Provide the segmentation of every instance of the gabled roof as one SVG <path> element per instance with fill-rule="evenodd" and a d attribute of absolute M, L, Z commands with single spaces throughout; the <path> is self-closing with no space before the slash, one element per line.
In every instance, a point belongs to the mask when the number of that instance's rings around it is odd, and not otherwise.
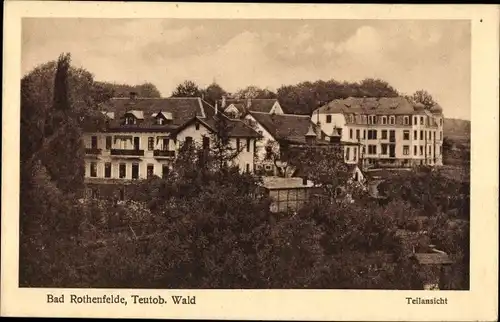
<path fill-rule="evenodd" d="M 140 130 L 148 129 L 161 130 L 168 130 L 182 125 L 195 116 L 203 118 L 206 117 L 205 107 L 209 104 L 197 97 L 191 97 L 187 98 L 115 98 L 101 105 L 101 110 L 106 113 L 114 113 L 114 119 L 109 119 L 109 127 L 116 130 L 137 128 Z M 139 111 L 142 116 L 142 121 L 134 125 L 123 125 L 123 118 L 126 113 L 133 111 L 135 116 Z M 172 122 L 164 125 L 157 125 L 155 116 L 152 114 L 162 112 L 167 116 L 170 113 L 172 117 Z"/>
<path fill-rule="evenodd" d="M 216 117 L 224 117 L 229 124 L 230 130 L 230 137 L 256 138 L 260 137 L 260 134 L 246 124 L 240 120 L 231 119 L 227 117 L 222 114 L 217 114 L 206 118 L 194 117 L 185 123 L 181 126 L 175 129 L 172 133 L 173 135 L 177 134 L 189 126 L 198 122 L 202 124 L 209 130 L 213 132 L 216 130 Z"/>
<path fill-rule="evenodd" d="M 306 139 L 305 137 L 311 127 L 315 132 L 318 126 L 311 122 L 310 117 L 305 115 L 285 114 L 273 114 L 257 112 L 250 112 L 250 115 L 270 134 L 277 140 L 285 140 L 297 143 L 306 143 Z"/>
<path fill-rule="evenodd" d="M 226 105 L 224 109 L 228 107 L 229 105 L 234 104 L 236 108 L 241 112 L 239 113 L 245 113 L 247 110 L 247 104 L 250 103 L 250 108 L 249 106 L 248 111 L 253 112 L 257 112 L 270 113 L 273 107 L 278 100 L 276 99 L 250 99 L 250 102 L 246 99 L 226 99 Z M 218 106 L 222 106 L 222 100 L 218 100 Z"/>
<path fill-rule="evenodd" d="M 336 99 L 321 107 L 314 111 L 321 114 L 328 113 L 343 113 L 347 114 L 351 113 L 377 115 L 402 115 L 417 114 L 419 110 L 419 106 L 415 106 L 403 97 L 388 97 L 376 98 L 372 97 L 366 98 L 351 97 L 344 99 Z"/>

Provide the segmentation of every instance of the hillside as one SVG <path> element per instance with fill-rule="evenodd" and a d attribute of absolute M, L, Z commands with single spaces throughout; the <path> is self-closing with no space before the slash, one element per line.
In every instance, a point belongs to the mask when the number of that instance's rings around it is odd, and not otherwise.
<path fill-rule="evenodd" d="M 471 130 L 470 125 L 470 121 L 458 119 L 444 119 L 444 135 L 445 141 L 443 145 L 443 162 L 445 165 L 462 166 L 470 166 L 470 136 Z"/>
<path fill-rule="evenodd" d="M 470 121 L 466 120 L 446 118 L 444 120 L 444 136 L 449 138 L 453 140 L 462 141 L 470 141 L 470 132 L 471 130 L 470 125 Z"/>

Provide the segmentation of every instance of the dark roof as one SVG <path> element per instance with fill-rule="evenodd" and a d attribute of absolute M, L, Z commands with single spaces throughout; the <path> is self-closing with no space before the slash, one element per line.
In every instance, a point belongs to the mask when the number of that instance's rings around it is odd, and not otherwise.
<path fill-rule="evenodd" d="M 188 98 L 137 98 L 133 99 L 127 98 L 115 98 L 100 106 L 103 112 L 114 112 L 114 119 L 110 119 L 109 123 L 109 127 L 113 129 L 124 130 L 131 130 L 135 129 L 144 130 L 170 131 L 183 124 L 195 116 L 203 118 L 207 117 L 206 107 L 210 105 L 200 98 L 194 97 Z M 144 119 L 133 125 L 124 125 L 123 121 L 125 114 L 130 111 L 140 111 Z M 152 115 L 160 112 L 171 113 L 172 117 L 172 122 L 164 125 L 156 125 L 156 117 Z"/>
<path fill-rule="evenodd" d="M 452 264 L 453 262 L 446 253 L 416 253 L 412 255 L 418 262 L 419 264 L 424 265 L 433 265 L 448 264 Z"/>
<path fill-rule="evenodd" d="M 250 112 L 250 115 L 262 126 L 277 140 L 286 140 L 292 143 L 306 143 L 305 135 L 307 134 L 310 127 L 312 127 L 316 132 L 317 126 L 313 123 L 312 123 L 309 116 L 289 114 L 273 114 L 257 112 Z M 328 142 L 321 140 L 316 140 L 327 144 Z"/>
<path fill-rule="evenodd" d="M 230 131 L 230 136 L 233 137 L 256 138 L 260 137 L 260 134 L 246 124 L 242 121 L 228 118 L 222 114 L 217 114 L 221 117 L 225 117 L 229 123 Z M 195 122 L 198 122 L 202 124 L 208 129 L 215 132 L 216 124 L 216 117 L 218 117 L 214 115 L 206 118 L 194 117 L 185 123 L 181 126 L 175 129 L 172 133 L 174 135 L 180 132 L 187 127 Z"/>
<path fill-rule="evenodd" d="M 351 97 L 344 99 L 337 99 L 332 101 L 316 110 L 316 112 L 323 113 L 351 113 L 381 115 L 423 114 L 423 110 L 414 107 L 413 104 L 403 97 L 388 97 L 376 98 L 372 97 L 366 98 L 360 98 Z"/>
<path fill-rule="evenodd" d="M 254 112 L 259 112 L 270 113 L 272 108 L 277 101 L 277 99 L 250 99 L 250 106 L 247 111 Z M 234 104 L 237 109 L 242 113 L 246 113 L 248 101 L 247 99 L 226 99 L 226 105 L 224 109 L 228 107 L 229 105 Z M 222 107 L 222 100 L 218 100 L 218 106 Z"/>

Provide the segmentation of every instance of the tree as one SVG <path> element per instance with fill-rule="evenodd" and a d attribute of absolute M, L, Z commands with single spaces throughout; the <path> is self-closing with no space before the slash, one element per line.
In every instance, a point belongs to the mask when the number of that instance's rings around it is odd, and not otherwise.
<path fill-rule="evenodd" d="M 245 99 L 249 98 L 254 99 L 272 99 L 277 97 L 276 93 L 275 93 L 268 89 L 262 89 L 256 86 L 249 86 L 236 92 L 235 97 L 238 99 Z"/>
<path fill-rule="evenodd" d="M 240 144 L 240 147 L 233 147 L 231 136 L 231 132 L 234 126 L 233 122 L 223 115 L 215 116 L 214 131 L 210 136 L 210 154 L 211 158 L 214 162 L 214 165 L 218 171 L 222 172 L 230 166 L 244 148 L 243 144 Z"/>
<path fill-rule="evenodd" d="M 208 86 L 203 92 L 205 101 L 206 101 L 214 106 L 215 106 L 216 101 L 221 99 L 224 95 L 227 95 L 227 92 L 218 84 L 214 82 Z"/>
<path fill-rule="evenodd" d="M 335 200 L 339 193 L 339 188 L 342 187 L 346 188 L 348 182 L 352 175 L 345 164 L 341 146 L 333 145 L 332 146 L 316 147 L 311 146 L 309 147 L 293 149 L 291 148 L 286 151 L 286 158 L 292 165 L 296 166 L 303 175 L 317 184 L 325 191 L 326 195 L 331 203 Z"/>
<path fill-rule="evenodd" d="M 202 92 L 198 86 L 197 84 L 192 81 L 188 80 L 187 80 L 182 83 L 178 85 L 177 85 L 176 89 L 172 92 L 172 97 L 201 97 Z"/>
<path fill-rule="evenodd" d="M 417 90 L 411 97 L 411 101 L 415 103 L 420 103 L 424 105 L 426 109 L 429 109 L 435 105 L 436 103 L 433 98 L 431 94 L 424 90 Z"/>
<path fill-rule="evenodd" d="M 368 78 L 361 81 L 358 88 L 359 92 L 359 96 L 376 97 L 396 97 L 400 94 L 391 86 L 385 81 L 378 79 Z"/>

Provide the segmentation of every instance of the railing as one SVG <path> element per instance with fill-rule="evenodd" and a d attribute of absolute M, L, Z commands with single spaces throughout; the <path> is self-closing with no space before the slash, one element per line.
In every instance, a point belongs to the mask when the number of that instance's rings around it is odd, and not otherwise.
<path fill-rule="evenodd" d="M 122 155 L 139 156 L 144 156 L 144 150 L 128 149 L 111 149 L 111 155 Z"/>
<path fill-rule="evenodd" d="M 101 149 L 95 148 L 85 148 L 85 153 L 88 154 L 99 154 L 101 153 Z"/>
<path fill-rule="evenodd" d="M 153 154 L 156 158 L 156 156 L 167 157 L 174 157 L 175 155 L 175 151 L 171 150 L 154 150 Z"/>

